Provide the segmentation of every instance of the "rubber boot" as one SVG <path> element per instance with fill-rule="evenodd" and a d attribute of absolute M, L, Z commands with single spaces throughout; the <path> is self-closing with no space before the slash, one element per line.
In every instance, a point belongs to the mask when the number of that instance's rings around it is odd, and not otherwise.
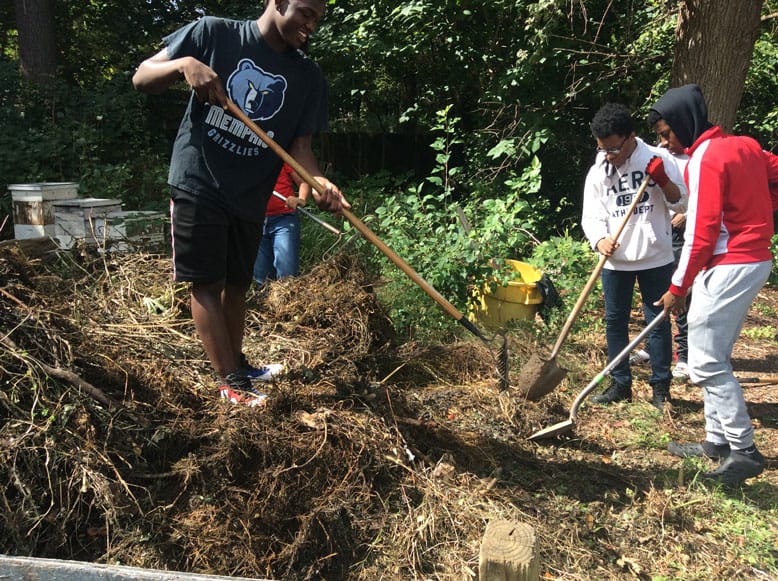
<path fill-rule="evenodd" d="M 652 403 L 659 411 L 663 411 L 666 403 L 671 403 L 670 392 L 670 384 L 669 380 L 664 382 L 658 382 L 651 384 L 652 390 Z"/>
<path fill-rule="evenodd" d="M 631 401 L 632 393 L 631 384 L 621 384 L 614 380 L 611 380 L 611 383 L 607 390 L 601 394 L 592 397 L 592 402 L 603 404 L 613 403 L 623 401 Z"/>

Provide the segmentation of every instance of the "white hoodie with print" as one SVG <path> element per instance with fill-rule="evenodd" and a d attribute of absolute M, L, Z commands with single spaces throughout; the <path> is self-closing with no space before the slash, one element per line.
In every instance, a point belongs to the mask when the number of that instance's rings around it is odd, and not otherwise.
<path fill-rule="evenodd" d="M 688 192 L 676 162 L 667 150 L 646 144 L 642 139 L 636 137 L 636 149 L 621 167 L 615 167 L 608 162 L 604 153 L 599 153 L 586 178 L 581 226 L 592 248 L 603 238 L 614 235 L 624 219 L 625 214 L 646 175 L 645 169 L 652 157 L 659 156 L 663 158 L 665 171 L 669 179 L 677 185 L 681 193 L 680 201 L 673 203 L 668 202 L 661 188 L 650 179 L 648 187 L 626 225 L 619 240 L 619 246 L 605 263 L 604 268 L 625 271 L 644 270 L 659 267 L 673 262 L 671 212 L 686 212 L 688 198 Z"/>

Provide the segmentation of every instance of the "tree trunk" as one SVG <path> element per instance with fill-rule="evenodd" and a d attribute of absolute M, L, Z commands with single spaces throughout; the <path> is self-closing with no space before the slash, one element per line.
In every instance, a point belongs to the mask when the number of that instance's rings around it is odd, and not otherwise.
<path fill-rule="evenodd" d="M 726 130 L 732 130 L 744 88 L 747 71 L 750 65 L 753 49 L 759 34 L 762 0 L 681 0 L 676 35 L 676 46 L 672 69 L 671 86 L 679 86 L 689 83 L 697 83 L 701 87 L 706 98 L 711 122 L 721 125 Z"/>
<path fill-rule="evenodd" d="M 15 11 L 19 40 L 19 51 L 21 71 L 25 78 L 39 84 L 43 84 L 56 74 L 57 56 L 54 35 L 53 15 L 51 5 L 51 0 L 15 0 Z"/>

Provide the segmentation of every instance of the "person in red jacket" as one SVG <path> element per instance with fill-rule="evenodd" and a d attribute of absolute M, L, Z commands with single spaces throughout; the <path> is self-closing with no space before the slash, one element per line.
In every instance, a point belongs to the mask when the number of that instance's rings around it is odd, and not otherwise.
<path fill-rule="evenodd" d="M 266 209 L 262 237 L 253 270 L 254 280 L 260 285 L 271 279 L 277 279 L 299 275 L 300 236 L 300 222 L 299 213 L 295 210 L 299 206 L 305 206 L 312 188 L 300 179 L 288 164 L 284 164 L 278 177 L 274 190 L 285 197 L 286 201 L 280 199 L 274 195 L 270 197 Z M 299 188 L 299 196 L 295 194 L 295 183 Z"/>
<path fill-rule="evenodd" d="M 754 444 L 754 431 L 741 388 L 733 372 L 731 360 L 732 350 L 752 302 L 768 278 L 772 264 L 770 244 L 774 229 L 770 187 L 772 162 L 756 141 L 750 137 L 729 135 L 708 120 L 706 102 L 699 86 L 691 84 L 668 90 L 653 106 L 649 116 L 659 137 L 674 135 L 689 157 L 684 173 L 689 195 L 685 240 L 680 259 L 669 288 L 657 304 L 677 314 L 686 310 L 686 296 L 692 286 L 694 297 L 688 312 L 689 370 L 692 381 L 703 388 L 706 438 L 702 443 L 671 443 L 667 450 L 679 457 L 702 456 L 721 460 L 720 466 L 702 477 L 735 487 L 764 471 L 765 460 Z"/>

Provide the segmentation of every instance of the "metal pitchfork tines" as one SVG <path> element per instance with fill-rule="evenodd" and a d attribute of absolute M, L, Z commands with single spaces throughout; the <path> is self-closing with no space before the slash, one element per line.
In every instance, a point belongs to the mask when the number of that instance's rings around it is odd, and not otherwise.
<path fill-rule="evenodd" d="M 496 337 L 488 338 L 452 304 L 446 299 L 401 258 L 373 233 L 366 225 L 347 209 L 343 208 L 341 213 L 366 239 L 374 245 L 386 256 L 416 284 L 460 324 L 484 342 L 487 347 L 494 354 L 491 344 Z M 326 194 L 323 186 L 298 162 L 254 122 L 232 101 L 228 99 L 226 108 L 230 113 L 242 122 L 252 131 L 274 152 L 285 162 L 306 182 L 321 195 Z M 504 334 L 501 334 L 502 341 L 496 356 L 500 390 L 506 390 L 509 386 L 507 340 Z"/>

